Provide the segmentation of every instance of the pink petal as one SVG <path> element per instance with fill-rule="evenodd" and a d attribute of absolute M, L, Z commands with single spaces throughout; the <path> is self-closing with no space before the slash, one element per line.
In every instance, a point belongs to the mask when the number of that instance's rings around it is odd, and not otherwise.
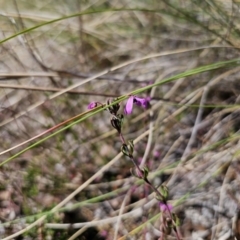
<path fill-rule="evenodd" d="M 88 105 L 88 109 L 92 109 L 96 107 L 97 107 L 97 102 L 92 102 Z"/>
<path fill-rule="evenodd" d="M 128 99 L 124 109 L 124 113 L 128 115 L 132 113 L 133 106 L 134 96 L 130 96 Z"/>
<path fill-rule="evenodd" d="M 173 208 L 174 207 L 170 204 L 159 203 L 159 206 L 162 212 L 164 212 L 168 210 L 168 208 L 170 212 L 171 212 Z"/>

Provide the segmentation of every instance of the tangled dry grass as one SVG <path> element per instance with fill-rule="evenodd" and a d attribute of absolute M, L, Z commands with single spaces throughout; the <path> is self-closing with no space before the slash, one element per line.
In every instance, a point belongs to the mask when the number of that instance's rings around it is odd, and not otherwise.
<path fill-rule="evenodd" d="M 128 1 L 91 1 L 0 1 L 1 44 L 0 81 L 1 100 L 0 105 L 0 161 L 0 239 L 7 239 L 137 239 L 160 239 L 160 211 L 156 200 L 150 189 L 130 174 L 129 169 L 133 166 L 120 153 L 121 145 L 116 133 L 111 127 L 108 111 L 102 111 L 76 124 L 73 120 L 63 126 L 72 126 L 35 145 L 30 145 L 55 132 L 49 129 L 86 111 L 89 102 L 96 101 L 105 103 L 108 98 L 114 98 L 184 72 L 190 72 L 196 68 L 234 59 L 239 57 L 239 1 Z M 171 203 L 175 206 L 174 211 L 181 220 L 180 230 L 184 239 L 217 239 L 221 240 L 240 239 L 240 171 L 239 148 L 240 100 L 239 61 L 224 67 L 201 73 L 194 73 L 150 89 L 139 95 L 151 97 L 151 108 L 144 111 L 137 107 L 131 116 L 125 118 L 123 129 L 126 139 L 135 139 L 135 157 L 149 166 L 151 180 L 157 187 L 164 183 L 169 187 Z M 167 239 L 176 239 L 170 235 Z"/>

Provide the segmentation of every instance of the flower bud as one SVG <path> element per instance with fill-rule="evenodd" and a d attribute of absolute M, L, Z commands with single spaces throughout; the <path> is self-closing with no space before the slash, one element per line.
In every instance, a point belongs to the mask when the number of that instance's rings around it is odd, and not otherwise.
<path fill-rule="evenodd" d="M 119 132 L 117 133 L 121 133 L 122 123 L 122 119 L 115 116 L 109 121 L 111 121 L 111 125 Z"/>
<path fill-rule="evenodd" d="M 181 224 L 180 220 L 176 214 L 174 213 L 172 214 L 173 222 L 175 227 L 179 227 Z"/>
<path fill-rule="evenodd" d="M 133 140 L 128 140 L 128 148 L 131 156 L 132 154 L 133 156 L 134 146 Z"/>
<path fill-rule="evenodd" d="M 124 155 L 130 157 L 130 155 L 128 147 L 126 144 L 122 144 L 121 150 Z"/>
<path fill-rule="evenodd" d="M 144 177 L 143 175 L 144 179 L 147 179 L 149 173 L 149 169 L 145 166 L 142 170 L 143 172 Z"/>
<path fill-rule="evenodd" d="M 161 185 L 159 190 L 161 194 L 164 198 L 165 201 L 168 199 L 169 193 L 167 186 L 163 185 Z"/>
<path fill-rule="evenodd" d="M 113 105 L 108 107 L 109 112 L 113 115 L 117 115 L 117 113 L 120 107 L 120 105 L 121 104 L 117 103 Z M 113 99 L 115 100 L 108 100 L 107 103 L 109 105 L 113 103 L 113 102 L 117 100 L 118 99 Z"/>

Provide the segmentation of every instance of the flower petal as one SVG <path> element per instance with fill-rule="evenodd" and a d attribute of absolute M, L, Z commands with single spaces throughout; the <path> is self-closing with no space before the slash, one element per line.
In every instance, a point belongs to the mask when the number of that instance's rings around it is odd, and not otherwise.
<path fill-rule="evenodd" d="M 168 210 L 171 212 L 173 208 L 174 207 L 170 204 L 159 203 L 159 206 L 162 212 L 164 212 Z"/>
<path fill-rule="evenodd" d="M 88 109 L 92 109 L 96 107 L 97 107 L 97 102 L 92 102 L 88 105 Z"/>
<path fill-rule="evenodd" d="M 130 96 L 128 99 L 124 109 L 124 113 L 128 115 L 132 113 L 134 98 L 134 96 Z"/>
<path fill-rule="evenodd" d="M 147 107 L 150 100 L 150 97 L 144 98 L 134 97 L 134 103 L 139 106 L 141 106 L 145 108 Z"/>

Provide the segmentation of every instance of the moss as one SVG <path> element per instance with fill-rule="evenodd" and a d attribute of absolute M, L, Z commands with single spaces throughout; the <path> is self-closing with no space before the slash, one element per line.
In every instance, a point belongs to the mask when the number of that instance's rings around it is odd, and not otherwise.
<path fill-rule="evenodd" d="M 32 167 L 28 169 L 27 172 L 26 177 L 25 175 L 24 180 L 25 184 L 23 188 L 23 192 L 29 197 L 32 197 L 37 195 L 39 191 L 37 185 L 36 178 L 39 174 L 39 169 L 36 167 Z"/>

